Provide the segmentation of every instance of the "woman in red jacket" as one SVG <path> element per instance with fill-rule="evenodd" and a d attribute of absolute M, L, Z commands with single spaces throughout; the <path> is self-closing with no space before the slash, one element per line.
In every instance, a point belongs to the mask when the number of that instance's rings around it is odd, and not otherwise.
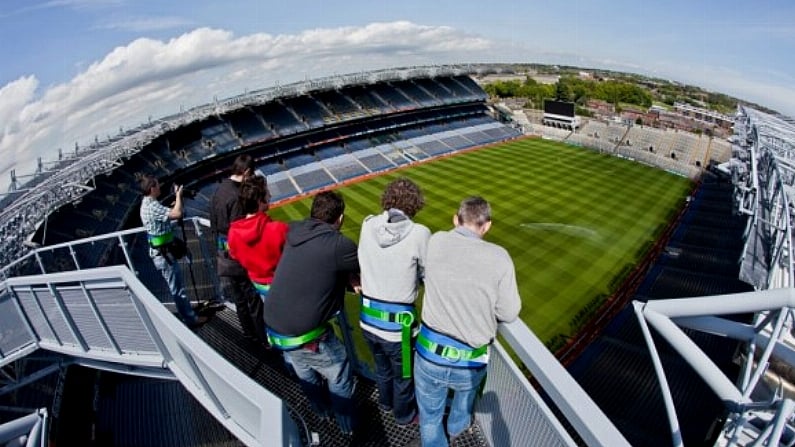
<path fill-rule="evenodd" d="M 267 297 L 276 267 L 281 256 L 285 242 L 288 229 L 288 225 L 282 222 L 273 221 L 267 213 L 270 197 L 264 176 L 250 176 L 243 181 L 240 187 L 239 204 L 245 217 L 232 222 L 228 234 L 229 255 L 237 261 L 246 269 L 249 278 L 264 301 Z"/>

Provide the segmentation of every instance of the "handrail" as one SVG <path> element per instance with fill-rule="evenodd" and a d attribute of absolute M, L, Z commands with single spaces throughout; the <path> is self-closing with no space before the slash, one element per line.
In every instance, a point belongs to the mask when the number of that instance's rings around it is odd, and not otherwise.
<path fill-rule="evenodd" d="M 550 397 L 588 446 L 630 446 L 624 437 L 602 411 L 530 329 L 522 322 L 517 320 L 510 323 L 499 324 L 499 332 L 506 340 L 544 390 Z"/>
<path fill-rule="evenodd" d="M 84 270 L 14 278 L 5 281 L 5 285 L 41 348 L 104 364 L 140 365 L 156 372 L 158 366 L 164 373 L 168 371 L 220 422 L 241 441 L 250 446 L 273 445 L 292 445 L 298 438 L 295 423 L 288 415 L 284 402 L 248 377 L 211 348 L 167 310 L 163 306 L 129 269 L 121 265 Z M 125 318 L 124 328 L 102 324 L 110 316 Z M 53 303 L 57 309 L 45 311 L 42 302 Z M 108 339 L 115 339 L 115 348 L 108 348 Z M 87 311 L 84 299 L 89 302 L 93 311 Z M 80 325 L 63 323 L 80 320 Z"/>

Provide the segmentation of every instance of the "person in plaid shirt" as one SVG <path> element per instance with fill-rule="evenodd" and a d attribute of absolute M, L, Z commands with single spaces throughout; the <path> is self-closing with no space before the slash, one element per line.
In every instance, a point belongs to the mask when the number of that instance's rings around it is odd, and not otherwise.
<path fill-rule="evenodd" d="M 140 211 L 140 216 L 149 240 L 149 254 L 155 266 L 167 282 L 170 293 L 182 320 L 190 327 L 197 327 L 207 321 L 207 317 L 198 317 L 192 308 L 186 293 L 181 271 L 174 258 L 165 248 L 174 239 L 170 220 L 182 218 L 182 186 L 177 186 L 175 190 L 175 203 L 172 209 L 160 204 L 157 200 L 161 192 L 158 179 L 151 175 L 145 175 L 142 179 L 140 184 L 143 195 Z"/>

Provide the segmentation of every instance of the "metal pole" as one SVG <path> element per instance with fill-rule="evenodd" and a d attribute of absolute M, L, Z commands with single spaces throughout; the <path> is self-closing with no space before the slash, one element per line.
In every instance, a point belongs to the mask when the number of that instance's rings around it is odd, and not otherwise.
<path fill-rule="evenodd" d="M 643 336 L 648 346 L 655 372 L 658 378 L 670 427 L 673 445 L 679 447 L 683 447 L 683 441 L 673 400 L 668 382 L 659 355 L 645 319 L 642 312 L 643 303 L 635 301 L 633 304 L 634 310 L 642 331 Z"/>

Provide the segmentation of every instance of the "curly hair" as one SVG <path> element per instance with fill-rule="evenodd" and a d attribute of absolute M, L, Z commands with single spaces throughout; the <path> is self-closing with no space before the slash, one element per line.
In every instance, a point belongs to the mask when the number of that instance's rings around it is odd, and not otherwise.
<path fill-rule="evenodd" d="M 266 203 L 270 200 L 270 195 L 268 191 L 266 181 L 264 177 L 254 175 L 244 179 L 240 186 L 238 199 L 238 203 L 242 212 L 246 214 L 251 214 L 258 211 L 260 203 Z"/>
<path fill-rule="evenodd" d="M 425 203 L 423 195 L 419 187 L 412 181 L 405 177 L 401 177 L 388 184 L 381 198 L 381 203 L 383 210 L 396 209 L 401 211 L 411 218 L 412 218 L 421 210 Z"/>

